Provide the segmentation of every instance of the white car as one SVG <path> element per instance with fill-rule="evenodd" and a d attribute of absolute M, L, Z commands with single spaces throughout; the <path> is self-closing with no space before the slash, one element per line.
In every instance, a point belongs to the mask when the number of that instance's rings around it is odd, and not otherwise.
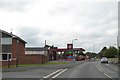
<path fill-rule="evenodd" d="M 102 57 L 101 59 L 101 63 L 108 63 L 108 61 L 107 57 Z"/>

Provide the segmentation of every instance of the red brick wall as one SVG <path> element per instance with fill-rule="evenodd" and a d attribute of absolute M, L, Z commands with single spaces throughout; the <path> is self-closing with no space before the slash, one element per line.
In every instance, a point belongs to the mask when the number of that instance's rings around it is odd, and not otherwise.
<path fill-rule="evenodd" d="M 8 64 L 11 65 L 15 65 L 16 64 L 16 60 L 13 60 L 8 63 L 8 61 L 2 61 L 2 66 L 8 66 Z"/>
<path fill-rule="evenodd" d="M 15 40 L 14 38 L 12 41 L 12 57 L 14 58 L 15 57 L 16 59 L 17 55 L 19 59 L 19 55 L 20 57 L 25 56 L 25 44 L 22 42 L 17 42 L 16 38 Z"/>
<path fill-rule="evenodd" d="M 42 55 L 37 55 L 33 54 L 35 55 L 31 54 L 28 54 L 23 57 L 20 57 L 19 63 L 22 64 L 41 64 L 42 62 Z"/>
<path fill-rule="evenodd" d="M 43 64 L 48 62 L 48 56 L 46 56 L 39 54 L 28 54 L 24 56 L 23 56 L 18 59 L 18 64 Z M 9 62 L 9 65 L 16 65 L 16 60 L 13 60 Z M 8 66 L 8 61 L 2 61 L 2 65 L 4 66 Z"/>

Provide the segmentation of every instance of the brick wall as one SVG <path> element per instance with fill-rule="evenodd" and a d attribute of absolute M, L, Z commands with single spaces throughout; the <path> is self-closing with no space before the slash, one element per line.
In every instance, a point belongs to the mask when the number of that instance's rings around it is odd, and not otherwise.
<path fill-rule="evenodd" d="M 43 64 L 48 62 L 48 56 L 46 56 L 39 54 L 27 54 L 27 55 L 20 57 L 19 56 L 18 63 L 19 64 Z M 4 66 L 8 66 L 8 64 L 11 65 L 16 65 L 16 60 L 13 60 L 8 63 L 8 61 L 2 61 L 2 65 Z"/>
<path fill-rule="evenodd" d="M 2 61 L 2 66 L 8 66 L 8 64 L 11 65 L 16 65 L 16 60 L 12 60 L 12 61 L 7 62 L 9 61 Z"/>
<path fill-rule="evenodd" d="M 19 63 L 22 64 L 41 64 L 42 62 L 42 55 L 33 54 L 35 55 L 31 54 L 28 54 L 23 57 L 20 57 L 20 59 Z"/>
<path fill-rule="evenodd" d="M 15 40 L 14 38 L 12 41 L 12 57 L 14 58 L 19 57 L 17 58 L 24 56 L 25 56 L 25 44 L 22 42 L 17 42 L 16 38 Z"/>

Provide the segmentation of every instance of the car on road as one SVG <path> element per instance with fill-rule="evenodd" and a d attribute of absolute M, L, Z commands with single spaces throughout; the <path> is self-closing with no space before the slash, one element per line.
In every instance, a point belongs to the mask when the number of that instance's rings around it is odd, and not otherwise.
<path fill-rule="evenodd" d="M 101 59 L 101 63 L 108 63 L 108 61 L 107 57 L 102 57 Z"/>

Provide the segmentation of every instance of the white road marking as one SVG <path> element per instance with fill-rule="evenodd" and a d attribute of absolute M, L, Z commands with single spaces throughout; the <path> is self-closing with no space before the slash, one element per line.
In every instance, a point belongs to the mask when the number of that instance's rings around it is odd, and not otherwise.
<path fill-rule="evenodd" d="M 103 74 L 105 75 L 109 78 L 113 78 L 112 77 L 105 73 Z"/>
<path fill-rule="evenodd" d="M 64 69 L 60 69 L 44 77 L 45 78 L 47 78 L 53 75 L 62 70 Z"/>
<path fill-rule="evenodd" d="M 103 72 L 103 70 L 99 68 L 97 64 L 95 63 L 96 68 L 100 71 Z"/>
<path fill-rule="evenodd" d="M 99 65 L 99 67 L 97 66 L 96 62 L 95 65 L 98 70 L 104 73 L 105 76 L 107 76 L 108 78 L 113 78 L 104 72 L 103 69 L 102 70 L 100 68 L 103 68 Z M 100 68 L 99 68 L 100 67 Z"/>
<path fill-rule="evenodd" d="M 51 78 L 55 78 L 67 70 L 69 69 L 65 69 L 63 70 Z"/>
<path fill-rule="evenodd" d="M 101 71 L 101 72 L 103 71 L 99 68 L 98 67 L 99 71 Z"/>

